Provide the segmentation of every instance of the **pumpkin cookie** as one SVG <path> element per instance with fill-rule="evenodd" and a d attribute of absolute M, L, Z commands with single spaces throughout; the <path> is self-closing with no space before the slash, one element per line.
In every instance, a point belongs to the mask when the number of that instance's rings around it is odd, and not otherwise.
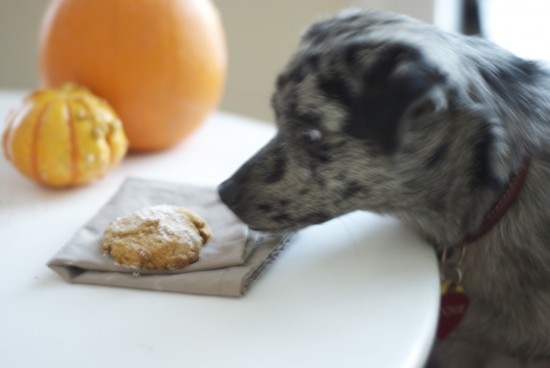
<path fill-rule="evenodd" d="M 184 208 L 170 205 L 161 205 L 141 209 L 127 216 L 118 218 L 110 222 L 101 241 L 101 247 L 112 256 L 117 264 L 137 269 L 150 270 L 172 270 L 182 268 L 198 260 L 202 247 L 211 236 L 211 232 L 205 221 L 192 212 Z"/>

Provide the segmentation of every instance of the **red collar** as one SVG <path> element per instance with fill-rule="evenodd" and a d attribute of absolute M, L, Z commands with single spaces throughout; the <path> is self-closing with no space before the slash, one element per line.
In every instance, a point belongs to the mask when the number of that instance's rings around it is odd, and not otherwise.
<path fill-rule="evenodd" d="M 504 215 L 514 202 L 522 188 L 525 181 L 530 163 L 530 158 L 528 155 L 524 160 L 521 167 L 519 169 L 511 179 L 506 189 L 500 199 L 484 218 L 484 219 L 480 226 L 476 230 L 465 237 L 462 243 L 464 245 L 474 242 L 486 234 Z"/>
<path fill-rule="evenodd" d="M 526 157 L 522 165 L 511 179 L 506 189 L 499 200 L 486 216 L 477 230 L 467 235 L 459 246 L 460 252 L 452 263 L 451 268 L 456 273 L 453 277 L 449 278 L 445 269 L 449 270 L 447 262 L 447 249 L 443 250 L 441 257 L 441 266 L 440 270 L 442 279 L 441 302 L 439 322 L 437 330 L 437 338 L 440 340 L 444 339 L 455 329 L 462 319 L 467 311 L 469 304 L 469 299 L 462 285 L 462 271 L 460 265 L 466 250 L 466 246 L 485 235 L 504 215 L 514 202 L 518 195 L 525 181 L 530 162 L 529 157 Z"/>
<path fill-rule="evenodd" d="M 530 163 L 530 158 L 526 157 L 519 169 L 510 180 L 506 189 L 498 201 L 484 218 L 479 227 L 473 232 L 469 234 L 455 247 L 443 249 L 438 255 L 440 262 L 440 268 L 442 279 L 449 279 L 446 275 L 444 269 L 450 267 L 456 274 L 458 284 L 462 283 L 462 271 L 460 265 L 465 254 L 467 245 L 479 239 L 492 229 L 495 224 L 501 219 L 514 202 L 522 188 L 525 181 Z"/>

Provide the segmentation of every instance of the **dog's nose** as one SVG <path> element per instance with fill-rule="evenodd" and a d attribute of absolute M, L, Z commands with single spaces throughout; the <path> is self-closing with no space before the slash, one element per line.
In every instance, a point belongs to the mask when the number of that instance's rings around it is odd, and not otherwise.
<path fill-rule="evenodd" d="M 235 185 L 235 181 L 232 177 L 223 182 L 218 186 L 218 192 L 221 199 L 223 203 L 225 203 L 229 208 L 237 204 L 239 200 L 240 194 L 239 195 L 238 185 Z"/>

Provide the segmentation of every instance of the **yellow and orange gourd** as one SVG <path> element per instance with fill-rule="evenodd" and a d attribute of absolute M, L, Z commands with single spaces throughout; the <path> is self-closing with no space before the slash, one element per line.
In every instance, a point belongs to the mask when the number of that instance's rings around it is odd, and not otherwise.
<path fill-rule="evenodd" d="M 56 187 L 65 187 L 83 184 L 104 175 L 108 169 L 118 164 L 127 152 L 128 144 L 120 119 L 107 102 L 93 95 L 86 89 L 69 83 L 61 88 L 36 91 L 25 98 L 20 108 L 12 112 L 7 121 L 7 125 L 2 138 L 2 144 L 5 155 L 21 173 L 39 183 Z"/>

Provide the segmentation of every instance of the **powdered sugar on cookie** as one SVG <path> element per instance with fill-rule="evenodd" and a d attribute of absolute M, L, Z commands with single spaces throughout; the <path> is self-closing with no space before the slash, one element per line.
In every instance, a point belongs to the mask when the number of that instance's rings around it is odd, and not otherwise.
<path fill-rule="evenodd" d="M 136 269 L 159 270 L 172 270 L 184 267 L 198 260 L 202 247 L 211 236 L 211 232 L 205 221 L 192 212 L 184 208 L 170 205 L 159 205 L 141 209 L 127 216 L 120 217 L 110 222 L 104 234 L 101 244 L 102 249 L 109 253 L 118 264 Z"/>

